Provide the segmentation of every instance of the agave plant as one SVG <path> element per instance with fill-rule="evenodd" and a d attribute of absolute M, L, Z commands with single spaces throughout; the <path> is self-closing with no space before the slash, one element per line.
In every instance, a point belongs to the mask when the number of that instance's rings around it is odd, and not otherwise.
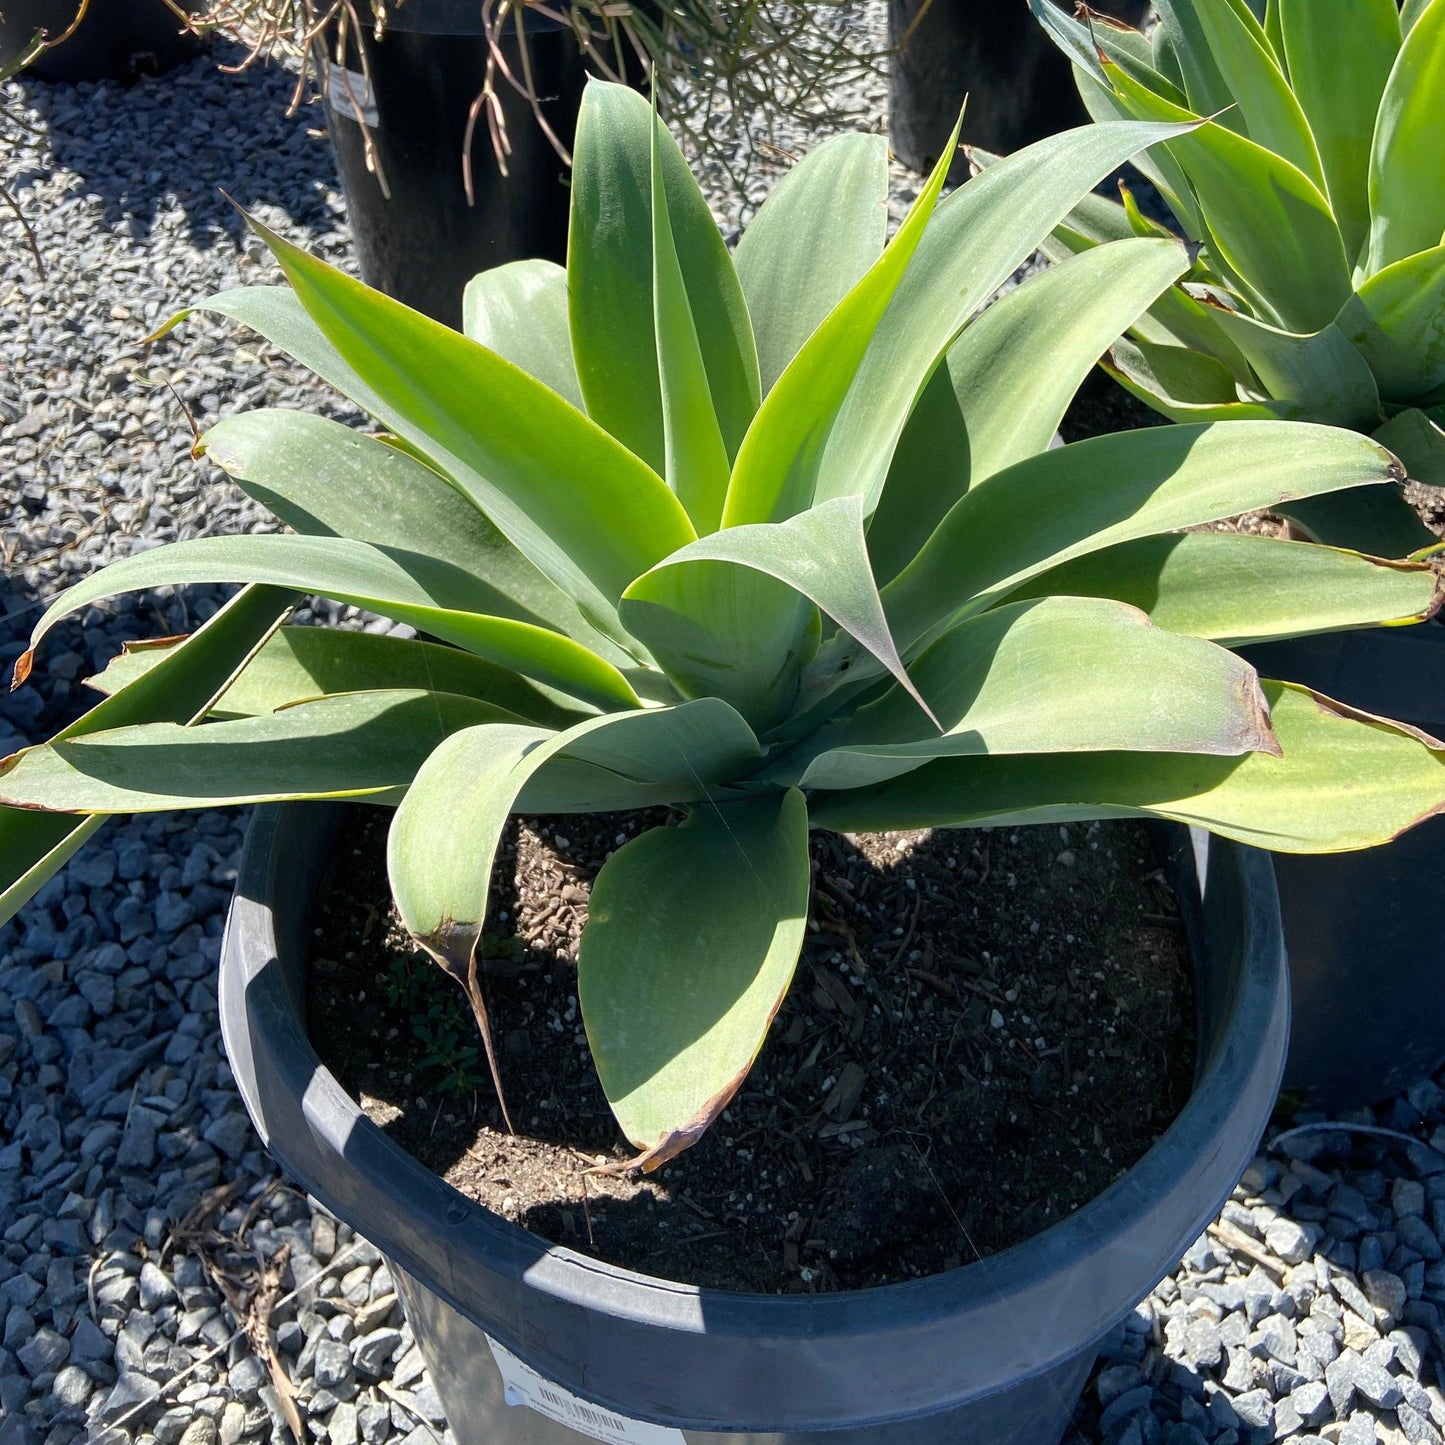
<path fill-rule="evenodd" d="M 1072 18 L 1047 0 L 1029 0 L 1038 18 L 1074 63 L 1081 94 L 1095 119 L 1212 120 L 1151 150 L 1134 162 L 1156 184 L 1185 235 L 1203 244 L 1196 266 L 1114 347 L 1109 366 L 1120 383 L 1163 414 L 1181 422 L 1284 416 L 1333 423 L 1373 434 L 1406 462 L 1413 480 L 1445 486 L 1445 172 L 1440 163 L 1439 117 L 1445 113 L 1445 0 L 1298 0 L 1157 0 L 1158 26 L 1147 36 L 1103 17 Z M 1307 535 L 1396 557 L 1437 543 L 1398 490 L 1377 489 L 1315 500 L 1286 509 Z M 1158 232 L 1126 195 L 1124 205 L 1091 196 L 1055 234 L 1053 252 L 1066 256 L 1113 238 Z"/>
<path fill-rule="evenodd" d="M 1101 351 L 1191 265 L 1181 242 L 1146 237 L 1098 247 L 979 309 L 1081 197 L 1141 146 L 1185 133 L 1176 125 L 1088 126 L 1019 152 L 940 202 L 947 156 L 887 245 L 885 142 L 872 134 L 830 139 L 785 176 L 731 257 L 677 148 L 635 92 L 594 83 L 580 121 L 569 266 L 518 262 L 477 276 L 467 291 L 465 336 L 412 312 L 268 234 L 291 287 L 237 289 L 203 303 L 278 342 L 375 417 L 380 436 L 298 412 L 256 410 L 221 421 L 202 449 L 295 532 L 182 541 L 118 562 L 69 590 L 39 622 L 17 677 L 61 618 L 121 591 L 202 580 L 247 585 L 204 629 L 126 653 L 98 681 L 108 698 L 73 731 L 0 764 L 0 842 L 12 905 L 108 814 L 314 797 L 394 804 L 387 859 L 397 909 L 417 942 L 463 985 L 489 1038 L 477 960 L 495 851 L 509 815 L 668 807 L 676 816 L 616 850 L 596 878 L 578 960 L 581 1008 L 601 1082 L 639 1163 L 653 1167 L 697 1139 L 742 1082 L 789 985 L 807 924 L 810 826 L 845 830 L 1131 816 L 1178 818 L 1271 848 L 1332 851 L 1382 842 L 1445 802 L 1445 754 L 1421 735 L 1258 676 L 1219 643 L 1425 617 L 1435 605 L 1434 574 L 1319 546 L 1186 528 L 1255 507 L 1398 479 L 1398 463 L 1378 444 L 1349 430 L 1273 420 L 1149 429 L 1051 449 L 1062 411 Z M 281 625 L 298 594 L 337 598 L 415 627 L 419 639 Z"/>

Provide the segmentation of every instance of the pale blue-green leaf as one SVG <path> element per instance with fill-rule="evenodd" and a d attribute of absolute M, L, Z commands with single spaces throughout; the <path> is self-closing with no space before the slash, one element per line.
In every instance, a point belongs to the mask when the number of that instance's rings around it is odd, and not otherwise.
<path fill-rule="evenodd" d="M 1097 437 L 1038 455 L 999 473 L 970 491 L 956 504 L 912 564 L 883 591 L 887 615 L 905 655 L 946 628 L 960 615 L 978 612 L 1047 569 L 1115 543 L 1213 521 L 1344 488 L 1399 481 L 1398 463 L 1381 446 L 1351 431 L 1296 422 L 1240 421 L 1225 424 L 1158 427 Z"/>
<path fill-rule="evenodd" d="M 1126 750 L 1234 754 L 1276 748 L 1254 669 L 1211 642 L 1162 630 L 1136 608 L 1103 598 L 1052 597 L 1009 604 L 959 624 L 922 653 L 912 664 L 913 677 L 946 729 L 941 736 L 897 687 L 834 727 L 822 730 L 801 750 L 802 788 L 860 787 L 944 756 Z"/>
<path fill-rule="evenodd" d="M 1383 399 L 1400 405 L 1426 398 L 1445 383 L 1445 246 L 1438 246 L 1394 263 L 1364 281 L 1342 310 L 1337 323 L 1374 372 Z"/>
<path fill-rule="evenodd" d="M 879 259 L 887 239 L 887 141 L 880 135 L 850 133 L 829 138 L 792 167 L 775 186 L 738 243 L 734 261 L 756 335 L 762 391 L 765 396 L 815 330 Z"/>
<path fill-rule="evenodd" d="M 77 609 L 101 599 L 155 586 L 204 582 L 263 583 L 327 597 L 391 617 L 582 700 L 606 707 L 637 706 L 637 697 L 627 679 L 612 664 L 558 632 L 523 621 L 483 613 L 489 599 L 476 579 L 450 565 L 416 553 L 398 552 L 340 538 L 276 535 L 194 538 L 120 560 L 70 588 L 44 614 L 31 635 L 32 651 L 54 624 Z"/>
<path fill-rule="evenodd" d="M 1188 253 L 1179 241 L 1127 240 L 1093 249 L 1052 268 L 1007 294 L 968 325 L 925 387 L 901 437 L 867 534 L 875 575 L 888 581 L 911 560 L 946 512 L 964 491 L 997 471 L 1048 447 L 1076 391 L 1101 355 L 1190 265 Z"/>
<path fill-rule="evenodd" d="M 1346 3 L 1322 4 L 1317 0 L 1273 0 L 1292 89 L 1308 120 L 1320 152 L 1330 204 L 1344 236 L 1347 257 L 1353 266 L 1369 234 L 1368 163 L 1378 108 L 1401 41 L 1397 0 L 1350 0 Z"/>
<path fill-rule="evenodd" d="M 661 395 L 655 339 L 651 223 L 651 149 L 654 113 L 646 100 L 629 87 L 589 80 L 578 119 L 571 184 L 572 202 L 568 247 L 568 284 L 572 345 L 582 392 L 593 419 L 660 473 L 665 464 Z M 743 296 L 727 249 L 688 165 L 670 136 L 660 137 L 660 160 L 677 254 L 710 385 L 712 402 L 730 455 L 735 455 L 758 404 L 759 390 L 756 350 Z"/>
<path fill-rule="evenodd" d="M 659 827 L 626 844 L 606 862 L 594 883 L 578 958 L 578 989 L 583 1018 L 603 1089 L 625 1135 L 642 1152 L 635 1164 L 651 1170 L 696 1142 L 726 1106 L 747 1075 L 787 991 L 806 932 L 810 883 L 807 807 L 795 789 L 715 809 L 697 809 L 679 828 Z"/>
<path fill-rule="evenodd" d="M 451 732 L 483 722 L 512 720 L 510 714 L 480 700 L 417 690 L 392 690 L 344 695 L 305 702 L 270 715 L 188 726 L 172 723 L 146 723 L 112 728 L 26 749 L 6 761 L 0 773 L 0 803 L 81 813 L 133 813 L 319 798 L 357 798 L 393 801 L 431 752 Z"/>
<path fill-rule="evenodd" d="M 1415 253 L 1436 248 L 1445 238 L 1445 168 L 1441 164 L 1440 118 L 1445 112 L 1445 0 L 1437 0 L 1424 9 L 1406 36 L 1387 81 L 1377 117 L 1370 158 L 1369 187 L 1371 226 L 1366 273 L 1372 275 Z"/>
<path fill-rule="evenodd" d="M 503 264 L 478 274 L 468 283 L 463 295 L 463 333 L 549 386 L 578 409 L 585 409 L 572 353 L 568 314 L 567 274 L 563 267 L 544 259 L 528 259 Z"/>

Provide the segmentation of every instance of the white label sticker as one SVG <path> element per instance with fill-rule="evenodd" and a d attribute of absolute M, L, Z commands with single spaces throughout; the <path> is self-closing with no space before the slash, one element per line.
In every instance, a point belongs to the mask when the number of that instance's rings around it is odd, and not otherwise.
<path fill-rule="evenodd" d="M 368 79 L 364 74 L 331 62 L 329 66 L 327 95 L 330 107 L 340 115 L 355 120 L 369 128 L 378 126 L 379 118 L 374 93 Z"/>
<path fill-rule="evenodd" d="M 590 1438 L 627 1445 L 687 1445 L 681 1431 L 622 1416 L 611 1410 L 587 1401 L 544 1377 L 488 1336 L 488 1342 L 504 1383 L 506 1403 L 510 1406 L 525 1406 Z"/>

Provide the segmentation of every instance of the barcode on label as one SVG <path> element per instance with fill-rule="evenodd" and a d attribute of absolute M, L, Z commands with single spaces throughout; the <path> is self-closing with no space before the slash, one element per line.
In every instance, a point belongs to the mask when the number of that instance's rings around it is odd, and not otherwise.
<path fill-rule="evenodd" d="M 504 1383 L 506 1400 L 509 1405 L 527 1407 L 592 1439 L 611 1442 L 615 1445 L 687 1445 L 680 1431 L 623 1416 L 578 1396 L 556 1383 L 547 1379 L 488 1336 L 488 1343 Z"/>

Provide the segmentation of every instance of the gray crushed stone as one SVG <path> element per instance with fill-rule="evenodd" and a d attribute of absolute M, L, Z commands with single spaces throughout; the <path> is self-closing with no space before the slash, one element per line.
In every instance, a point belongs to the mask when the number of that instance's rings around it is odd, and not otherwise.
<path fill-rule="evenodd" d="M 439 1405 L 381 1255 L 278 1174 L 247 1124 L 218 1041 L 214 969 L 245 818 L 240 814 L 147 817 L 110 828 L 0 932 L 0 1444 L 230 1445 L 290 1439 L 270 1369 L 253 1354 L 209 1267 L 268 1260 L 281 1300 L 270 1314 L 276 1349 L 311 1437 L 338 1445 L 449 1442 Z M 11 85 L 38 130 L 0 157 L 1 173 L 35 226 L 50 274 L 40 277 L 12 221 L 0 221 L 0 588 L 0 667 L 9 668 L 45 601 L 102 563 L 167 540 L 275 525 L 215 472 L 190 458 L 190 414 L 203 426 L 229 411 L 264 405 L 311 407 L 348 421 L 352 411 L 262 342 L 200 317 L 149 350 L 140 340 L 190 299 L 275 275 L 216 187 L 326 258 L 349 267 L 347 232 L 330 156 L 309 115 L 284 116 L 291 78 L 275 71 L 224 77 L 205 59 L 138 87 Z M 1322 1127 L 1257 1157 L 1230 1203 L 1175 1270 L 1108 1338 L 1070 1438 L 1073 1445 L 1440 1444 L 1445 1426 L 1445 1090 L 1429 1080 L 1357 1122 L 1386 1127 L 1413 1142 Z M 199 587 L 115 600 L 56 630 L 29 687 L 0 697 L 0 756 L 70 720 L 86 702 L 82 682 L 130 639 L 188 631 L 214 612 L 224 593 Z M 764 193 L 766 166 L 742 198 L 728 191 L 724 168 L 701 163 L 721 223 L 735 231 Z M 918 179 L 898 172 L 891 205 L 896 219 L 917 191 Z M 360 627 L 366 618 L 320 603 L 314 620 Z M 180 1227 L 204 1207 L 212 1243 L 203 1246 Z M 804 150 L 812 137 L 773 136 L 784 149 Z"/>

